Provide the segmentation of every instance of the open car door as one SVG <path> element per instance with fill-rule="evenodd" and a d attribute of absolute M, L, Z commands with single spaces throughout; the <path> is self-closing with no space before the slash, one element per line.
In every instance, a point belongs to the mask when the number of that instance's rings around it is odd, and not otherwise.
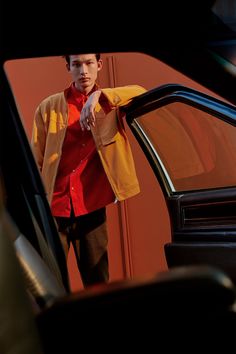
<path fill-rule="evenodd" d="M 187 87 L 173 84 L 168 84 L 152 90 L 133 100 L 125 109 L 127 122 L 149 161 L 162 189 L 168 209 L 171 222 L 171 242 L 165 245 L 165 256 L 169 267 L 193 264 L 208 264 L 217 266 L 229 273 L 232 279 L 236 281 L 236 143 L 236 110 L 234 106 Z"/>

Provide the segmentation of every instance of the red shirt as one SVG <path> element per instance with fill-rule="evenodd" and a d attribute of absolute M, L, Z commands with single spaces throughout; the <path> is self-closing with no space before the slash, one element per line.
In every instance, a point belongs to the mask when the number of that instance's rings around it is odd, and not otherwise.
<path fill-rule="evenodd" d="M 61 157 L 57 173 L 51 207 L 53 216 L 69 217 L 71 214 L 71 203 L 73 206 L 75 216 L 86 214 L 98 209 L 107 205 L 115 200 L 115 196 L 112 190 L 100 160 L 91 131 L 82 131 L 79 124 L 80 114 L 83 106 L 87 99 L 87 96 L 78 91 L 72 84 L 67 93 L 68 110 L 69 114 L 68 119 L 68 125 L 63 145 Z"/>

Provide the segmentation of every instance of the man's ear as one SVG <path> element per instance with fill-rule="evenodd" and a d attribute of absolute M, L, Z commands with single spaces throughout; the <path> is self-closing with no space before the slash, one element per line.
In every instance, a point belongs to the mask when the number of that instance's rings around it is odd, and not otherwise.
<path fill-rule="evenodd" d="M 100 71 L 101 70 L 103 66 L 103 62 L 102 59 L 99 59 L 98 62 L 98 71 Z"/>
<path fill-rule="evenodd" d="M 70 67 L 68 63 L 66 63 L 66 67 L 68 71 L 70 71 Z"/>

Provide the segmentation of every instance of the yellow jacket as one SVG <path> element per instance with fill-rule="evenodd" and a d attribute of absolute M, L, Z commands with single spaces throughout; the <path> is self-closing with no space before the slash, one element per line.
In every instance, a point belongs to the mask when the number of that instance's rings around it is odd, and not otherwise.
<path fill-rule="evenodd" d="M 100 158 L 109 181 L 116 197 L 120 201 L 139 193 L 140 189 L 136 174 L 132 153 L 124 128 L 119 112 L 115 108 L 119 107 L 125 104 L 132 98 L 145 92 L 145 89 L 137 85 L 131 85 L 122 87 L 101 89 L 102 93 L 106 96 L 111 107 L 111 113 L 105 114 L 101 106 L 97 103 L 96 110 L 96 117 L 95 126 L 91 129 Z M 43 179 L 49 203 L 51 203 L 52 196 L 63 143 L 68 121 L 68 107 L 64 93 L 64 91 L 50 96 L 42 101 L 36 110 L 33 126 L 32 141 L 32 148 Z"/>

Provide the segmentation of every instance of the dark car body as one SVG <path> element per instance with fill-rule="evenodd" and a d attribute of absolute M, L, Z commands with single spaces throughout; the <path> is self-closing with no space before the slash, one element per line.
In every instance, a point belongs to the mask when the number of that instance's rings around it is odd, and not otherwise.
<path fill-rule="evenodd" d="M 62 28 L 51 25 L 56 13 L 45 9 L 44 15 L 37 24 L 41 29 L 33 34 L 34 41 L 29 40 L 29 32 L 37 25 L 35 16 L 17 19 L 15 25 L 19 30 L 9 34 L 2 25 L 0 56 L 1 61 L 0 76 L 1 88 L 0 92 L 1 176 L 1 270 L 1 310 L 10 321 L 2 321 L 0 339 L 4 354 L 14 348 L 15 353 L 34 353 L 137 352 L 178 353 L 217 352 L 236 353 L 235 332 L 236 323 L 235 304 L 235 270 L 236 220 L 235 204 L 236 188 L 234 131 L 236 123 L 236 78 L 234 74 L 234 56 L 236 35 L 233 28 L 224 23 L 215 10 L 220 8 L 215 1 L 174 4 L 170 2 L 160 3 L 155 14 L 148 7 L 137 8 L 138 14 L 149 19 L 145 31 L 136 25 L 138 19 L 128 13 L 118 30 L 113 32 L 113 39 L 108 47 L 106 37 L 109 26 L 102 21 L 99 28 L 103 36 L 92 46 L 88 46 L 88 40 L 83 35 L 78 44 L 77 39 L 78 24 L 72 20 Z M 4 68 L 4 62 L 11 59 L 90 51 L 95 52 L 138 51 L 150 54 L 197 81 L 222 97 L 223 101 L 184 86 L 176 85 L 164 85 L 139 96 L 124 108 L 128 125 L 137 139 L 153 169 L 167 204 L 172 226 L 172 241 L 165 246 L 166 259 L 170 268 L 168 272 L 149 278 L 119 282 L 87 291 L 71 294 L 66 262 L 39 173 L 34 160 Z M 173 170 L 171 163 L 173 146 L 164 144 L 169 135 L 162 140 L 155 135 L 162 129 L 167 135 L 165 112 L 174 124 L 173 135 L 182 132 L 177 146 L 194 135 L 185 117 L 196 112 L 198 125 L 206 135 L 199 145 L 210 142 L 209 135 L 214 135 L 213 142 L 217 144 L 213 155 L 201 156 L 201 148 L 195 144 L 185 145 L 188 152 L 192 151 L 190 162 L 196 157 L 197 173 L 192 169 L 182 175 L 177 171 L 186 171 L 176 164 Z M 219 155 L 219 148 L 223 137 L 215 132 L 220 132 L 230 144 L 224 155 Z M 179 148 L 179 161 L 184 161 L 185 155 Z M 90 26 L 92 37 L 98 26 Z M 19 260 L 26 280 L 19 270 Z M 231 174 L 224 172 L 231 166 Z M 10 13 L 6 6 L 4 14 Z M 168 31 L 163 31 L 164 26 L 168 26 Z"/>

